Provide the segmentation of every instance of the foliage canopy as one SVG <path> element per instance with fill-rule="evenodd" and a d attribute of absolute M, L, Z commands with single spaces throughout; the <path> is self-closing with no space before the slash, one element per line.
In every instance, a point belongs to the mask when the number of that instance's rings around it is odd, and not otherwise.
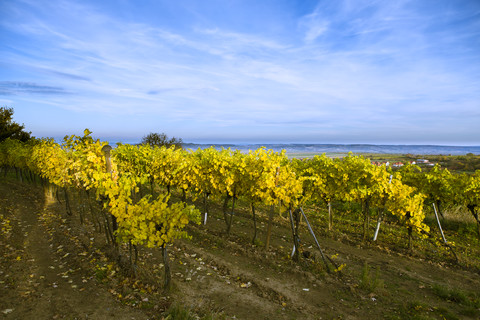
<path fill-rule="evenodd" d="M 5 140 L 9 138 L 25 142 L 31 139 L 31 132 L 24 131 L 24 124 L 21 125 L 13 121 L 13 112 L 14 114 L 13 108 L 4 107 L 0 107 L 0 142 Z"/>
<path fill-rule="evenodd" d="M 181 138 L 176 138 L 174 137 L 170 138 L 164 133 L 149 133 L 149 134 L 143 137 L 141 143 L 142 144 L 147 144 L 151 146 L 152 147 L 156 146 L 161 147 L 159 146 L 164 146 L 168 148 L 172 146 L 174 146 L 177 148 L 182 148 L 182 144 L 183 142 Z"/>

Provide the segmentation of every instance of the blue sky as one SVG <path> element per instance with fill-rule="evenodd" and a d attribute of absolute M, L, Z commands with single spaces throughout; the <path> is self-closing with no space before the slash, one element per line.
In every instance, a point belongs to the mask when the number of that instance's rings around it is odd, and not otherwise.
<path fill-rule="evenodd" d="M 78 1 L 64 0 L 1 0 L 0 5 L 0 105 L 15 108 L 15 121 L 22 123 L 37 137 L 62 137 L 67 134 L 79 134 L 87 127 L 98 137 L 112 141 L 136 142 L 150 132 L 164 132 L 188 142 L 327 143 L 418 144 L 480 145 L 480 0 L 387 0 L 383 1 L 351 0 L 325 1 L 293 0 L 155 0 Z"/>

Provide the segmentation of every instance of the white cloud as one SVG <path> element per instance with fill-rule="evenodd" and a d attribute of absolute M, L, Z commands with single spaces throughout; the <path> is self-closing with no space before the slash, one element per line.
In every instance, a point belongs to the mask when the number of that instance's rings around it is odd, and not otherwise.
<path fill-rule="evenodd" d="M 191 28 L 179 28 L 150 24 L 140 20 L 125 21 L 116 16 L 99 11 L 92 6 L 76 4 L 73 8 L 68 0 L 42 8 L 35 14 L 30 11 L 5 20 L 3 24 L 12 35 L 20 37 L 31 44 L 16 42 L 10 45 L 16 49 L 1 53 L 9 74 L 18 75 L 0 79 L 4 81 L 24 81 L 48 88 L 64 88 L 70 95 L 51 95 L 43 101 L 31 95 L 8 97 L 11 101 L 53 105 L 63 110 L 86 114 L 93 113 L 103 117 L 126 115 L 131 118 L 137 115 L 150 115 L 158 126 L 205 132 L 229 128 L 236 133 L 258 130 L 272 135 L 286 131 L 301 132 L 303 127 L 312 132 L 328 132 L 324 128 L 338 128 L 364 131 L 370 128 L 384 130 L 381 124 L 392 121 L 405 128 L 422 123 L 431 129 L 429 114 L 438 113 L 447 120 L 449 113 L 460 112 L 470 119 L 458 119 L 458 124 L 467 126 L 472 117 L 478 119 L 478 78 L 480 67 L 473 65 L 467 67 L 459 62 L 463 58 L 478 60 L 478 53 L 463 54 L 456 61 L 436 52 L 443 44 L 458 41 L 448 29 L 442 31 L 442 39 L 437 41 L 427 31 L 435 21 L 409 9 L 402 4 L 395 8 L 390 3 L 364 2 L 360 5 L 351 2 L 337 8 L 319 6 L 309 14 L 298 18 L 298 28 L 287 37 L 269 36 L 230 29 L 193 24 Z"/>
<path fill-rule="evenodd" d="M 319 5 L 313 12 L 301 18 L 299 24 L 300 28 L 304 30 L 304 41 L 308 44 L 313 42 L 327 31 L 329 27 L 329 22 L 322 18 L 319 13 L 320 7 Z"/>

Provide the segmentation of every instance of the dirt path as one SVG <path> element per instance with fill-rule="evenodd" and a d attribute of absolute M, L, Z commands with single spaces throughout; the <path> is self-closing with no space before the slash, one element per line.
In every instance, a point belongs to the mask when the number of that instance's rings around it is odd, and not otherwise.
<path fill-rule="evenodd" d="M 326 238 L 320 238 L 321 245 L 329 256 L 338 255 L 337 264 L 346 263 L 343 276 L 325 274 L 322 264 L 304 260 L 297 265 L 287 258 L 289 244 L 288 227 L 276 229 L 273 249 L 268 252 L 251 246 L 248 239 L 251 233 L 248 217 L 243 222 L 241 216 L 236 216 L 239 221 L 235 226 L 231 240 L 227 240 L 223 232 L 224 224 L 221 219 L 211 219 L 207 226 L 192 227 L 188 232 L 194 236 L 192 241 L 179 241 L 176 246 L 182 248 L 173 269 L 179 272 L 177 280 L 182 292 L 192 290 L 190 302 L 195 303 L 195 297 L 201 295 L 203 301 L 214 301 L 229 314 L 233 314 L 242 319 L 268 319 L 273 316 L 277 319 L 472 319 L 480 319 L 480 309 L 470 305 L 469 298 L 478 300 L 479 274 L 473 270 L 466 270 L 393 252 L 389 253 L 374 247 L 355 246 Z M 308 235 L 304 235 L 305 247 L 314 244 Z M 182 279 L 181 274 L 194 275 L 189 282 Z M 364 275 L 366 263 L 370 271 Z M 212 279 L 204 281 L 208 273 Z"/>
<path fill-rule="evenodd" d="M 271 249 L 267 252 L 260 247 L 251 245 L 251 223 L 249 215 L 237 215 L 231 237 L 225 235 L 220 209 L 214 211 L 207 225 L 187 227 L 192 240 L 179 240 L 168 247 L 170 252 L 173 287 L 169 297 L 165 297 L 159 288 L 164 272 L 160 249 L 139 248 L 138 278 L 132 279 L 119 275 L 120 270 L 103 250 L 108 250 L 103 235 L 95 231 L 91 223 L 79 224 L 79 204 L 73 205 L 74 216 L 66 216 L 64 205 L 45 196 L 39 186 L 5 180 L 0 182 L 0 258 L 0 318 L 12 319 L 160 319 L 172 301 L 210 319 L 449 319 L 480 319 L 480 309 L 477 302 L 480 283 L 479 273 L 474 270 L 463 269 L 373 247 L 355 245 L 323 237 L 319 240 L 326 254 L 331 257 L 336 256 L 337 264 L 347 264 L 341 275 L 326 273 L 322 262 L 303 258 L 298 264 L 289 259 L 291 244 L 288 224 L 275 223 Z M 304 233 L 302 238 L 306 249 L 314 242 Z M 112 274 L 97 274 L 98 270 L 110 265 Z M 259 239 L 263 239 L 265 224 L 260 221 Z M 366 276 L 363 269 L 366 262 L 371 270 Z M 122 248 L 123 259 L 128 257 L 127 248 Z M 125 304 L 136 305 L 135 309 Z"/>
<path fill-rule="evenodd" d="M 63 250 L 63 245 L 54 243 L 51 236 L 47 231 L 40 218 L 43 211 L 49 209 L 49 203 L 36 187 L 3 182 L 0 186 L 0 213 L 9 218 L 11 228 L 9 237 L 0 244 L 1 255 L 0 288 L 0 317 L 7 319 L 147 319 L 147 316 L 140 311 L 122 305 L 104 288 L 98 285 L 92 275 L 87 274 L 69 257 L 70 253 Z"/>

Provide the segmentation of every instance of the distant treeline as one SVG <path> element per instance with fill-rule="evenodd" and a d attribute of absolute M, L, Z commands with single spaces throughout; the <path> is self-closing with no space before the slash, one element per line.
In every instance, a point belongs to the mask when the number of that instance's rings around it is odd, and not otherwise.
<path fill-rule="evenodd" d="M 433 155 L 427 156 L 426 158 L 433 162 L 439 162 L 443 168 L 447 168 L 451 171 L 470 172 L 473 172 L 480 169 L 480 156 L 469 153 L 470 154 L 457 156 Z"/>

